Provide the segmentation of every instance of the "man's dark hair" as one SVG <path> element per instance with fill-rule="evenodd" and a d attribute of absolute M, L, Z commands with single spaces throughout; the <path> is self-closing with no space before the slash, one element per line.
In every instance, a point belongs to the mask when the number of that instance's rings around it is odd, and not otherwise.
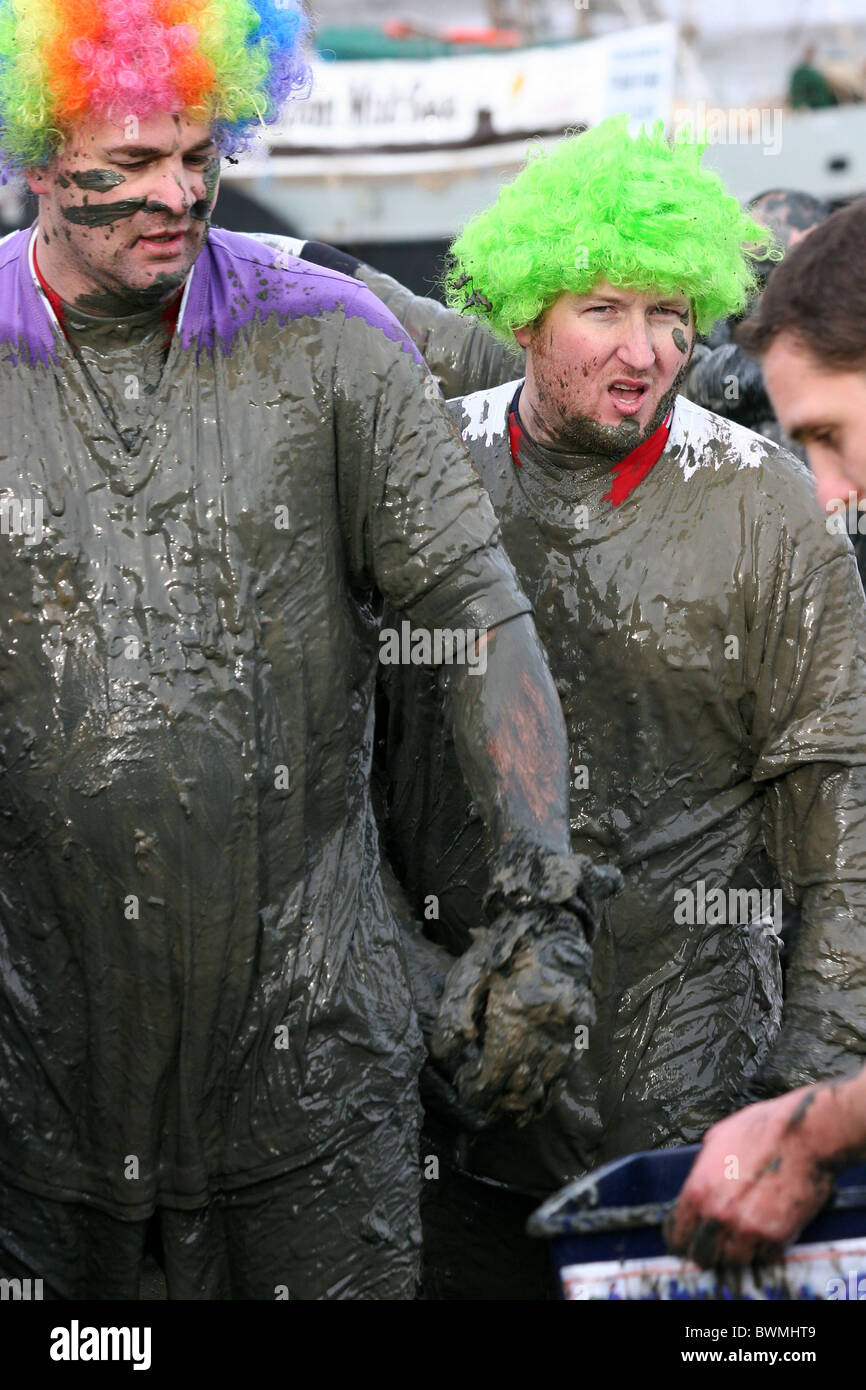
<path fill-rule="evenodd" d="M 866 198 L 859 198 L 825 220 L 789 251 L 770 277 L 755 314 L 738 325 L 733 334 L 735 341 L 753 356 L 761 357 L 781 333 L 789 333 L 823 365 L 850 370 L 866 368 Z"/>

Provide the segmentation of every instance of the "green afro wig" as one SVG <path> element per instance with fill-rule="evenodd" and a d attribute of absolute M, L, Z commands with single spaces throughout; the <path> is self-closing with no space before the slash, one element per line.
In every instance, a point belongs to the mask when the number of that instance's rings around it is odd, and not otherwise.
<path fill-rule="evenodd" d="M 446 298 L 451 307 L 480 316 L 499 339 L 513 346 L 513 330 L 533 323 L 564 291 L 586 295 L 600 279 L 635 290 L 686 294 L 694 306 L 698 334 L 707 332 L 715 320 L 742 311 L 757 287 L 756 266 L 760 259 L 780 260 L 783 255 L 771 233 L 751 219 L 714 173 L 699 164 L 705 146 L 681 135 L 670 144 L 661 121 L 632 137 L 626 116 L 613 116 L 586 132 L 565 138 L 549 153 L 537 153 L 502 191 L 493 206 L 471 220 L 452 246 L 452 262 L 445 279 Z"/>

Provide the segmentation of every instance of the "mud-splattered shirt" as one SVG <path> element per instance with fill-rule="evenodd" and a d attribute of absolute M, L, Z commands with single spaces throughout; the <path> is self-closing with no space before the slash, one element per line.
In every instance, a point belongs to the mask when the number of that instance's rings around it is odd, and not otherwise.
<path fill-rule="evenodd" d="M 416 294 L 391 276 L 334 247 L 271 233 L 254 233 L 255 238 L 272 247 L 279 253 L 293 255 L 340 270 L 361 280 L 391 310 L 418 348 L 446 398 L 467 394 L 511 380 L 523 370 L 524 351 L 515 343 L 510 350 L 496 340 L 479 318 L 450 310 L 437 300 Z"/>
<path fill-rule="evenodd" d="M 650 472 L 618 507 L 603 499 L 611 484 L 610 460 L 563 459 L 523 438 L 515 466 L 506 421 L 518 382 L 451 403 L 502 525 L 503 541 L 530 601 L 565 711 L 571 750 L 573 848 L 624 870 L 625 890 L 606 904 L 593 948 L 599 1022 L 578 1044 L 565 1093 L 547 1116 L 524 1133 L 505 1123 L 465 1146 L 468 1167 L 540 1191 L 624 1151 L 696 1141 L 708 1124 L 735 1108 L 783 1024 L 804 1039 L 791 1084 L 851 1070 L 866 1051 L 866 611 L 848 538 L 829 534 L 806 469 L 772 444 L 678 396 L 667 446 Z M 458 951 L 479 912 L 486 846 L 442 726 L 434 686 L 410 671 L 390 693 L 391 843 L 419 913 L 426 895 L 437 894 L 440 936 Z M 799 941 L 788 972 L 783 1013 L 777 942 L 779 884 L 803 912 Z"/>
<path fill-rule="evenodd" d="M 0 1168 L 7 1180 L 57 1199 L 89 1201 L 131 1218 L 148 1214 L 155 1202 L 197 1207 L 213 1192 L 288 1171 L 347 1144 L 413 1096 L 422 1051 L 398 929 L 383 895 L 368 787 L 379 595 L 422 627 L 487 627 L 529 610 L 500 547 L 495 518 L 437 391 L 400 325 L 358 281 L 275 253 L 244 236 L 212 230 L 190 277 L 164 369 L 138 372 L 129 341 L 118 346 L 123 371 L 109 382 L 110 344 L 76 356 L 34 278 L 27 230 L 0 241 L 0 499 L 5 508 L 0 595 L 0 1112 Z M 127 418 L 114 424 L 93 384 L 99 371 L 114 404 L 129 387 Z"/>

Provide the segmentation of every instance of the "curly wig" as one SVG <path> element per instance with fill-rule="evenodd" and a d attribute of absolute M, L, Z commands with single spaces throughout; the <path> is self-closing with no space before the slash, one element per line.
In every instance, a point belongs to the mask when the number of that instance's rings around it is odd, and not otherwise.
<path fill-rule="evenodd" d="M 664 294 L 684 293 L 694 305 L 697 331 L 704 334 L 716 319 L 742 311 L 757 286 L 756 265 L 760 258 L 782 259 L 773 235 L 750 218 L 714 172 L 700 167 L 704 146 L 682 136 L 670 144 L 661 121 L 631 136 L 627 116 L 613 116 L 586 132 L 563 139 L 550 153 L 535 152 L 515 179 L 502 189 L 496 203 L 470 221 L 451 248 L 451 263 L 445 278 L 446 298 L 452 307 L 478 315 L 501 341 L 513 344 L 513 330 L 533 323 L 564 291 L 585 295 L 601 277 L 618 286 Z"/>
<path fill-rule="evenodd" d="M 192 119 L 210 123 L 222 154 L 232 154 L 250 143 L 256 123 L 274 122 L 291 93 L 308 89 L 311 74 L 300 53 L 308 24 L 295 0 L 0 0 L 0 164 L 8 173 L 46 165 L 61 147 L 66 133 L 84 116 L 121 121 L 133 115 L 141 119 L 158 112 L 185 113 Z"/>

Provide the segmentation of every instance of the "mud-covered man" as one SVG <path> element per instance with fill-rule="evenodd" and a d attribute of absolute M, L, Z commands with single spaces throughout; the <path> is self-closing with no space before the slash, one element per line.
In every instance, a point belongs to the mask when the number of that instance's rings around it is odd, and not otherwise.
<path fill-rule="evenodd" d="M 863 514 L 857 507 L 866 501 L 866 269 L 861 252 L 866 241 L 866 201 L 859 200 L 831 217 L 776 270 L 757 314 L 737 330 L 740 343 L 761 362 L 773 406 L 784 428 L 805 449 L 830 530 L 861 527 Z M 785 1243 L 794 1238 L 831 1196 L 834 1175 L 846 1165 L 866 1159 L 866 1068 L 853 1078 L 808 1086 L 749 1107 L 721 1121 L 708 1132 L 667 1230 L 671 1246 L 708 1266 L 740 1264 L 776 1257 Z M 726 1176 L 726 1155 L 739 1156 L 737 1181 Z"/>
<path fill-rule="evenodd" d="M 360 283 L 211 227 L 221 154 L 231 155 L 305 83 L 302 18 L 289 4 L 140 0 L 78 8 L 69 0 L 4 0 L 0 7 L 0 149 L 40 199 L 37 224 L 0 242 L 0 482 L 4 507 L 0 724 L 4 813 L 0 835 L 0 1102 L 0 1272 L 40 1279 L 48 1297 L 136 1298 L 144 1245 L 157 1233 L 171 1298 L 412 1298 L 418 1269 L 418 1073 L 423 1052 L 402 937 L 384 894 L 368 784 L 380 598 L 423 635 L 456 630 L 472 660 L 449 671 L 450 701 L 461 766 L 501 855 L 486 928 L 443 996 L 439 1026 L 476 1028 L 476 1048 L 459 1073 L 465 1099 L 477 1075 L 507 1110 L 540 1109 L 592 1011 L 582 862 L 569 854 L 566 741 L 561 709 L 494 517 L 435 386 L 401 326 Z M 545 1016 L 532 1019 L 518 985 L 544 987 Z M 532 1057 L 522 1073 L 502 1046 L 504 1031 Z"/>
<path fill-rule="evenodd" d="M 633 138 L 615 119 L 536 158 L 457 241 L 450 297 L 526 349 L 526 378 L 452 403 L 453 411 L 501 522 L 504 543 L 532 604 L 566 715 L 571 747 L 571 824 L 576 848 L 621 868 L 626 888 L 606 904 L 592 947 L 598 1013 L 551 1112 L 522 1132 L 503 1119 L 479 1135 L 437 1135 L 451 1177 L 425 1190 L 430 1292 L 443 1297 L 544 1295 L 546 1271 L 520 1236 L 531 1198 L 627 1150 L 697 1141 L 708 1123 L 733 1110 L 759 1075 L 776 1089 L 846 1072 L 866 1048 L 866 620 L 850 543 L 827 529 L 806 468 L 778 447 L 678 396 L 696 332 L 743 308 L 755 285 L 750 257 L 765 236 L 685 143 L 670 148 L 660 130 Z M 404 673 L 391 687 L 389 749 L 392 854 L 420 913 L 425 895 L 438 894 L 440 940 L 461 951 L 484 889 L 489 846 L 458 772 L 433 692 Z M 782 889 L 801 908 L 802 926 L 783 994 L 779 957 Z M 478 1178 L 495 1179 L 513 1189 L 507 1196 Z"/>

